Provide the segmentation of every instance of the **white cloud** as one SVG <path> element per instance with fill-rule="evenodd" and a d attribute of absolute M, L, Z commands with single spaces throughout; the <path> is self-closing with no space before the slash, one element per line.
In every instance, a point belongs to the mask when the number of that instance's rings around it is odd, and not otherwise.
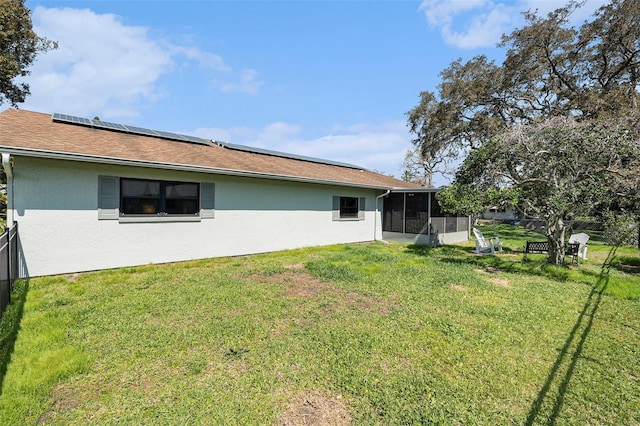
<path fill-rule="evenodd" d="M 40 55 L 32 67 L 27 81 L 31 89 L 31 95 L 21 107 L 42 112 L 61 112 L 83 116 L 99 115 L 103 119 L 129 119 L 138 115 L 144 106 L 156 102 L 165 95 L 159 85 L 160 78 L 180 69 L 195 65 L 206 70 L 213 82 L 226 81 L 213 87 L 226 92 L 237 91 L 254 94 L 258 92 L 262 84 L 257 78 L 257 72 L 253 70 L 234 71 L 221 56 L 190 46 L 182 46 L 154 39 L 147 27 L 125 25 L 121 18 L 113 14 L 98 14 L 88 9 L 36 7 L 32 16 L 35 31 L 40 35 L 59 42 L 59 48 Z M 238 80 L 230 83 L 226 80 Z"/>
<path fill-rule="evenodd" d="M 533 11 L 537 10 L 540 16 L 545 16 L 550 12 L 565 5 L 567 1 L 559 0 L 529 0 L 507 1 L 477 0 L 424 0 L 418 9 L 423 12 L 430 26 L 439 30 L 443 39 L 448 45 L 463 49 L 487 47 L 494 47 L 500 40 L 501 36 L 524 24 L 522 12 L 529 10 Z M 606 4 L 606 0 L 590 0 L 571 16 L 571 24 L 578 26 L 588 18 L 599 7 Z"/>
<path fill-rule="evenodd" d="M 217 71 L 228 72 L 232 71 L 231 67 L 226 64 L 221 56 L 200 50 L 194 47 L 189 47 L 174 45 L 169 45 L 169 51 L 174 55 L 181 55 L 188 59 L 196 61 L 204 66 Z"/>
<path fill-rule="evenodd" d="M 158 96 L 155 83 L 160 76 L 171 69 L 172 63 L 170 55 L 157 43 L 149 39 L 146 28 L 141 27 L 125 26 L 116 15 L 108 14 L 98 15 L 87 9 L 50 9 L 39 7 L 33 11 L 34 28 L 38 34 L 59 42 L 59 49 L 40 55 L 33 67 L 29 82 L 32 94 L 23 107 L 46 112 L 56 111 L 86 115 L 100 113 L 106 116 L 134 116 L 136 103 L 152 100 Z"/>
<path fill-rule="evenodd" d="M 518 9 L 512 6 L 487 0 L 469 0 L 465 1 L 455 0 L 424 0 L 418 9 L 424 13 L 430 26 L 439 29 L 444 40 L 447 44 L 460 48 L 473 48 L 494 46 L 500 39 L 501 35 L 509 30 L 518 20 Z"/>
<path fill-rule="evenodd" d="M 540 16 L 546 16 L 548 13 L 566 5 L 567 2 L 562 0 L 548 0 L 544 1 L 540 0 L 524 0 L 522 10 L 526 10 L 537 11 Z M 588 0 L 583 6 L 574 12 L 570 19 L 572 25 L 579 26 L 595 12 L 600 7 L 608 3 L 608 0 Z"/>
<path fill-rule="evenodd" d="M 263 84 L 263 82 L 257 79 L 257 71 L 250 69 L 242 69 L 238 74 L 239 78 L 239 82 L 235 83 L 223 83 L 221 86 L 221 90 L 224 92 L 237 92 L 255 95 Z"/>
<path fill-rule="evenodd" d="M 455 16 L 468 11 L 484 7 L 489 2 L 485 0 L 453 1 L 431 0 L 424 0 L 418 9 L 424 12 L 429 24 L 434 27 L 439 27 L 451 24 Z"/>
<path fill-rule="evenodd" d="M 303 129 L 298 125 L 280 122 L 270 124 L 261 129 L 251 129 L 242 127 L 225 129 L 221 128 L 203 128 L 187 133 L 222 141 L 324 159 L 352 164 L 399 177 L 402 172 L 401 167 L 406 151 L 411 148 L 411 137 L 404 121 L 397 120 L 377 124 L 363 123 L 346 126 L 337 125 L 331 134 L 314 137 L 306 137 L 302 135 Z"/>
<path fill-rule="evenodd" d="M 489 46 L 494 46 L 500 39 L 503 34 L 513 25 L 514 21 L 513 10 L 503 5 L 495 5 L 495 7 L 487 12 L 476 15 L 471 19 L 463 31 L 455 31 L 452 26 L 446 26 L 442 27 L 441 32 L 444 39 L 447 44 L 457 46 L 461 48 L 475 48 Z"/>

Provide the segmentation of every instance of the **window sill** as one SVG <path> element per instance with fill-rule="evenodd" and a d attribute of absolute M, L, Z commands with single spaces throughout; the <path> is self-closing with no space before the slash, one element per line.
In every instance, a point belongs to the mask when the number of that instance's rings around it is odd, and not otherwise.
<path fill-rule="evenodd" d="M 120 216 L 119 219 L 119 223 L 156 223 L 179 222 L 201 222 L 201 216 Z"/>
<path fill-rule="evenodd" d="M 355 218 L 337 218 L 333 220 L 336 221 L 349 222 L 352 221 L 360 221 L 364 220 L 357 217 L 353 217 Z"/>

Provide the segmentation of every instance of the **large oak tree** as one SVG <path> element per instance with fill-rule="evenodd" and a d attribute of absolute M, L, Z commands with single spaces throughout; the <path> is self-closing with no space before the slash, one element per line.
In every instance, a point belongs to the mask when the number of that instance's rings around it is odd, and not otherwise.
<path fill-rule="evenodd" d="M 491 204 L 506 200 L 523 206 L 529 213 L 545 219 L 547 236 L 551 248 L 549 262 L 560 263 L 564 255 L 564 219 L 599 207 L 620 204 L 638 208 L 638 155 L 638 92 L 640 85 L 640 2 L 633 0 L 614 0 L 596 11 L 579 29 L 569 26 L 569 16 L 583 4 L 573 1 L 542 18 L 533 12 L 525 13 L 526 25 L 503 37 L 500 46 L 506 49 L 505 59 L 500 65 L 480 55 L 466 62 L 457 60 L 441 73 L 442 80 L 437 93 L 423 92 L 420 97 L 420 104 L 408 113 L 409 127 L 416 137 L 414 143 L 426 156 L 454 150 L 466 154 L 453 185 L 439 195 L 441 202 L 452 211 L 474 213 Z"/>
<path fill-rule="evenodd" d="M 640 115 L 636 112 L 626 116 L 592 119 L 579 121 L 571 116 L 560 116 L 525 125 L 515 125 L 500 133 L 469 155 L 456 175 L 456 182 L 437 196 L 446 209 L 474 213 L 473 209 L 503 200 L 519 205 L 531 215 L 545 219 L 545 230 L 549 246 L 549 263 L 560 264 L 564 261 L 567 220 L 613 204 L 631 206 L 638 201 L 640 185 Z"/>
<path fill-rule="evenodd" d="M 424 157 L 449 157 L 452 151 L 459 152 L 461 156 L 489 141 L 493 135 L 515 124 L 525 124 L 544 118 L 567 115 L 583 118 L 596 118 L 603 114 L 615 114 L 627 108 L 637 108 L 640 73 L 640 3 L 636 0 L 614 0 L 596 11 L 594 15 L 579 28 L 569 26 L 570 15 L 583 4 L 573 1 L 542 18 L 535 12 L 524 13 L 526 25 L 504 36 L 499 46 L 506 49 L 505 59 L 500 65 L 481 54 L 465 62 L 458 58 L 440 73 L 441 79 L 437 92 L 421 92 L 419 104 L 407 113 L 409 127 L 415 138 L 416 152 Z"/>

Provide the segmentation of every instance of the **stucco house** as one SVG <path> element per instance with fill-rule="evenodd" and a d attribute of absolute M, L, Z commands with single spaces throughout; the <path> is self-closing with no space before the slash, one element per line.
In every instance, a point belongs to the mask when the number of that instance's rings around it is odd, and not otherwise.
<path fill-rule="evenodd" d="M 231 144 L 188 136 L 59 114 L 45 114 L 10 108 L 0 114 L 0 152 L 7 179 L 7 223 L 19 222 L 20 277 L 38 276 L 222 256 L 241 255 L 302 247 L 390 239 L 430 244 L 467 240 L 469 236 L 468 218 L 447 218 L 438 212 L 433 191 L 352 165 Z"/>

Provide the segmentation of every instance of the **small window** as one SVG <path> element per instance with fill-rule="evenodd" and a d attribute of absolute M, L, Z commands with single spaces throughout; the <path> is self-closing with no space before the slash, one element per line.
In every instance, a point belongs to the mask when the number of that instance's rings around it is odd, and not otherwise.
<path fill-rule="evenodd" d="M 358 205 L 358 198 L 352 197 L 340 197 L 340 218 L 357 218 L 359 210 Z"/>
<path fill-rule="evenodd" d="M 365 220 L 365 198 L 333 196 L 333 220 L 343 220 L 347 221 L 352 220 Z"/>
<path fill-rule="evenodd" d="M 120 216 L 130 215 L 141 216 L 198 216 L 200 207 L 200 191 L 198 183 L 176 182 L 135 179 L 123 179 L 121 180 L 120 195 Z"/>

